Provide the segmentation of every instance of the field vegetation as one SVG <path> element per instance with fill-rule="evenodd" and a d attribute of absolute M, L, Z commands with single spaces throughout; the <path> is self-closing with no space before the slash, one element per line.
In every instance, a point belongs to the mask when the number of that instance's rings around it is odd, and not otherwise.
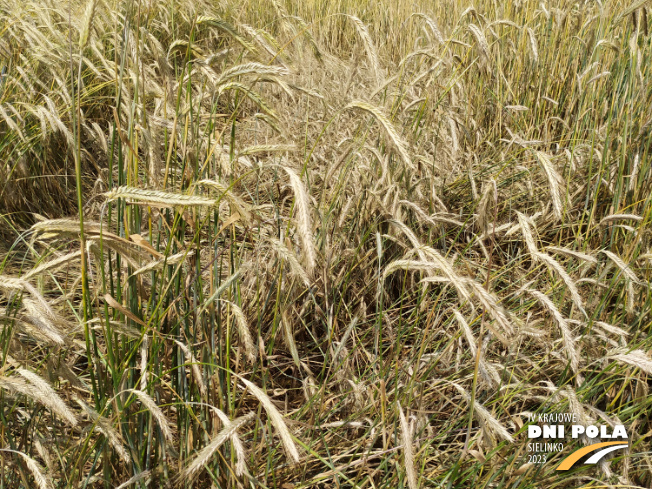
<path fill-rule="evenodd" d="M 0 0 L 0 489 L 8 488 L 427 488 L 652 488 L 650 376 L 652 372 L 652 55 L 648 1 L 400 0 L 213 1 L 205 0 Z M 599 464 L 558 474 L 554 469 L 574 444 L 540 464 L 528 463 L 528 414 L 572 412 L 585 424 L 625 424 L 631 446 Z"/>

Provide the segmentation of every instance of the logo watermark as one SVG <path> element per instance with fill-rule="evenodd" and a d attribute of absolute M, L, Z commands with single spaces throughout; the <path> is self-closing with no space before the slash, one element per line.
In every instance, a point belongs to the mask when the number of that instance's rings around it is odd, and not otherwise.
<path fill-rule="evenodd" d="M 582 439 L 596 442 L 577 449 L 564 458 L 555 470 L 562 471 L 568 471 L 585 456 L 591 455 L 583 464 L 596 464 L 609 453 L 628 447 L 628 435 L 624 425 L 617 424 L 612 426 L 604 424 L 587 426 L 580 424 L 577 414 L 571 413 L 544 413 L 540 414 L 529 414 L 528 437 L 529 441 L 527 447 L 529 463 L 540 464 L 546 463 L 550 454 L 564 451 L 567 439 L 574 440 Z"/>

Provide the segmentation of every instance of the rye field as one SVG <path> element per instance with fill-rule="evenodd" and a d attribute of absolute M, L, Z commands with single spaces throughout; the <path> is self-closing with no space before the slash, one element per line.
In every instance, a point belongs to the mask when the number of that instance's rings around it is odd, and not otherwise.
<path fill-rule="evenodd" d="M 0 489 L 184 488 L 188 489 L 651 488 L 652 479 L 652 1 L 483 0 L 269 0 L 0 0 Z M 567 412 L 580 426 L 626 427 L 628 446 L 593 464 L 578 464 L 566 472 L 555 469 L 573 450 L 600 440 L 564 438 L 564 449 L 532 457 L 528 430 L 539 415 Z"/>

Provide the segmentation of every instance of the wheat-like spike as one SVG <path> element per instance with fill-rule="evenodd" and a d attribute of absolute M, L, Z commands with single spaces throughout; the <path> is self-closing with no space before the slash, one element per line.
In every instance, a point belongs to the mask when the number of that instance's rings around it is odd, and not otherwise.
<path fill-rule="evenodd" d="M 467 16 L 468 15 L 473 15 L 478 21 L 480 18 L 476 9 L 473 5 L 471 5 L 464 10 L 460 16 L 459 19 L 460 20 Z"/>
<path fill-rule="evenodd" d="M 83 25 L 82 29 L 80 33 L 79 44 L 80 49 L 83 49 L 87 46 L 92 28 L 97 4 L 97 0 L 89 0 L 84 14 Z"/>
<path fill-rule="evenodd" d="M 588 80 L 585 85 L 586 86 L 602 78 L 603 78 L 607 77 L 611 75 L 611 71 L 604 71 L 595 75 Z"/>
<path fill-rule="evenodd" d="M 587 315 L 584 309 L 583 302 L 575 283 L 562 266 L 553 258 L 546 253 L 536 252 L 532 257 L 541 261 L 551 269 L 558 273 L 567 287 L 571 295 L 571 297 L 574 303 L 585 317 Z"/>
<path fill-rule="evenodd" d="M 56 315 L 48 303 L 35 287 L 25 280 L 6 276 L 0 276 L 0 289 L 9 290 L 16 290 L 30 293 L 33 298 L 37 301 L 44 314 L 46 314 L 51 319 L 56 319 Z"/>
<path fill-rule="evenodd" d="M 570 362 L 571 368 L 575 374 L 577 373 L 579 368 L 579 356 L 577 351 L 575 348 L 575 338 L 573 338 L 568 322 L 561 314 L 550 298 L 546 295 L 537 290 L 531 289 L 526 289 L 526 291 L 532 295 L 546 308 L 556 321 L 560 329 L 567 357 Z"/>
<path fill-rule="evenodd" d="M 614 25 L 634 12 L 645 5 L 650 0 L 636 0 L 630 5 L 624 9 L 617 15 L 613 21 Z"/>
<path fill-rule="evenodd" d="M 568 400 L 568 407 L 570 412 L 576 416 L 580 423 L 584 425 L 589 424 L 593 421 L 590 416 L 586 412 L 582 403 L 578 398 L 576 393 L 572 386 L 568 385 L 558 392 Z M 550 391 L 555 392 L 557 388 L 550 385 Z"/>
<path fill-rule="evenodd" d="M 75 415 L 51 386 L 49 383 L 36 374 L 24 368 L 18 368 L 18 373 L 30 383 L 32 387 L 30 397 L 31 397 L 49 408 L 72 426 L 76 426 L 78 422 Z"/>
<path fill-rule="evenodd" d="M 33 277 L 37 277 L 44 273 L 44 272 L 56 269 L 74 260 L 78 259 L 81 255 L 81 251 L 77 251 L 61 256 L 53 260 L 48 261 L 41 264 L 37 267 L 31 270 L 20 278 L 23 280 L 28 280 Z"/>
<path fill-rule="evenodd" d="M 14 316 L 0 315 L 0 319 L 5 321 L 12 322 L 15 326 L 19 328 L 32 338 L 38 341 L 42 341 L 46 343 L 53 344 L 64 345 L 64 338 L 59 333 L 55 332 L 38 320 L 33 317 L 25 315 Z"/>
<path fill-rule="evenodd" d="M 390 275 L 398 270 L 417 271 L 422 271 L 433 272 L 438 268 L 434 262 L 418 260 L 401 259 L 395 260 L 388 264 L 385 268 L 382 275 L 383 281 Z M 449 281 L 448 277 L 444 278 L 440 277 L 435 277 L 437 282 L 442 280 Z"/>
<path fill-rule="evenodd" d="M 430 216 L 419 206 L 415 203 L 407 200 L 399 200 L 398 203 L 413 210 L 420 220 L 424 221 L 428 223 L 433 226 L 437 226 L 437 222 Z M 456 222 L 453 220 L 439 217 L 438 220 L 441 222 Z"/>
<path fill-rule="evenodd" d="M 410 17 L 414 16 L 421 17 L 426 23 L 430 28 L 435 38 L 440 45 L 445 45 L 446 43 L 445 39 L 437 25 L 433 19 L 422 13 L 413 13 Z"/>
<path fill-rule="evenodd" d="M 103 194 L 108 201 L 113 201 L 119 198 L 123 198 L 148 204 L 153 204 L 164 207 L 185 206 L 200 206 L 213 207 L 216 203 L 214 199 L 204 197 L 167 192 L 155 190 L 149 190 L 126 186 L 122 186 Z"/>
<path fill-rule="evenodd" d="M 618 228 L 626 230 L 626 231 L 634 233 L 636 236 L 637 232 L 636 229 L 634 227 L 622 224 L 614 224 L 614 228 Z"/>
<path fill-rule="evenodd" d="M 652 375 L 652 359 L 647 355 L 645 351 L 639 349 L 637 350 L 629 351 L 623 348 L 619 348 L 607 352 L 606 358 L 637 367 L 648 375 Z"/>
<path fill-rule="evenodd" d="M 476 344 L 476 340 L 470 327 L 464 317 L 458 309 L 453 308 L 453 312 L 458 323 L 459 323 L 469 345 L 471 352 L 471 356 L 475 359 L 477 350 Z M 486 362 L 483 355 L 480 355 L 479 362 L 479 370 L 488 382 L 492 383 L 496 379 L 492 375 L 494 369 Z"/>
<path fill-rule="evenodd" d="M 80 228 L 78 220 L 66 219 L 50 219 L 40 221 L 33 224 L 30 230 L 35 233 L 51 233 L 53 232 L 64 233 L 68 232 L 73 233 L 79 233 Z M 84 221 L 85 232 L 99 232 L 100 228 L 100 223 L 89 221 L 88 222 Z"/>
<path fill-rule="evenodd" d="M 366 421 L 345 421 L 337 421 L 326 423 L 321 424 L 317 427 L 314 428 L 323 429 L 327 429 L 340 427 L 344 426 L 348 426 L 358 428 L 370 427 L 370 423 Z"/>
<path fill-rule="evenodd" d="M 149 378 L 148 361 L 148 355 L 149 351 L 150 343 L 149 335 L 145 334 L 142 338 L 142 343 L 140 349 L 140 353 L 141 357 L 140 362 L 140 388 L 144 391 L 147 387 Z"/>
<path fill-rule="evenodd" d="M 123 323 L 116 321 L 108 321 L 108 325 L 110 325 L 116 332 L 124 335 L 132 339 L 139 339 L 142 335 L 141 331 L 135 328 L 128 326 Z M 94 319 L 89 319 L 88 324 L 93 325 L 93 329 L 100 330 L 104 329 L 101 323 L 105 323 L 104 318 L 92 318 Z"/>
<path fill-rule="evenodd" d="M 32 458 L 26 454 L 22 452 L 16 450 L 4 449 L 0 449 L 0 452 L 4 452 L 17 454 L 24 460 L 26 465 L 28 469 L 31 473 L 38 489 L 53 489 L 52 482 L 47 478 L 39 464 Z"/>
<path fill-rule="evenodd" d="M 288 15 L 287 17 L 297 21 L 301 28 L 301 32 L 303 33 L 304 37 L 306 37 L 316 59 L 321 63 L 323 62 L 322 54 L 316 41 L 314 37 L 310 31 L 310 25 L 304 20 L 301 17 Z"/>
<path fill-rule="evenodd" d="M 318 91 L 307 87 L 295 85 L 293 84 L 289 84 L 289 87 L 299 92 L 304 93 L 309 96 L 317 98 L 321 100 L 324 100 L 324 96 Z"/>
<path fill-rule="evenodd" d="M 287 260 L 292 274 L 303 282 L 306 287 L 310 287 L 310 279 L 294 253 L 283 244 L 280 240 L 274 239 L 269 239 L 272 249 L 278 254 L 280 258 Z"/>
<path fill-rule="evenodd" d="M 284 76 L 289 74 L 289 72 L 286 68 L 279 66 L 270 66 L 255 62 L 250 62 L 239 65 L 237 65 L 223 72 L 215 85 L 222 85 L 239 76 L 249 75 L 268 76 Z"/>
<path fill-rule="evenodd" d="M 535 151 L 537 158 L 543 168 L 548 180 L 553 208 L 556 219 L 561 220 L 563 210 L 561 189 L 563 184 L 563 179 L 555 169 L 549 156 L 541 151 Z"/>
<path fill-rule="evenodd" d="M 192 460 L 178 476 L 177 481 L 181 483 L 196 476 L 201 469 L 208 463 L 218 448 L 225 442 L 235 434 L 238 429 L 253 419 L 255 415 L 255 412 L 250 412 L 245 415 L 237 418 L 227 424 L 225 422 L 225 427 L 212 439 L 210 443 L 194 456 Z"/>
<path fill-rule="evenodd" d="M 501 423 L 479 402 L 476 399 L 473 405 L 474 411 L 474 415 L 481 424 L 485 426 L 505 440 L 509 442 L 513 442 L 513 437 Z M 459 384 L 452 382 L 451 383 L 458 391 L 467 402 L 471 403 L 471 397 L 467 391 Z"/>
<path fill-rule="evenodd" d="M 426 102 L 428 100 L 425 98 L 419 98 L 414 100 L 404 107 L 402 111 L 407 112 L 411 109 Z"/>
<path fill-rule="evenodd" d="M 199 387 L 201 396 L 204 398 L 207 396 L 207 388 L 204 382 L 201 371 L 199 367 L 198 362 L 189 347 L 177 340 L 173 341 L 178 345 L 185 355 L 190 362 L 193 375 Z"/>
<path fill-rule="evenodd" d="M 573 257 L 587 262 L 593 264 L 597 264 L 597 259 L 593 256 L 563 247 L 549 246 L 545 250 L 561 254 L 567 256 Z"/>
<path fill-rule="evenodd" d="M 210 25 L 218 28 L 231 36 L 246 49 L 253 54 L 257 53 L 255 46 L 241 36 L 236 30 L 234 26 L 224 20 L 209 16 L 203 15 L 198 16 L 196 21 L 197 25 Z"/>
<path fill-rule="evenodd" d="M 235 90 L 240 91 L 246 95 L 250 100 L 268 114 L 273 120 L 278 120 L 278 115 L 261 96 L 260 94 L 252 90 L 251 86 L 241 83 L 232 81 L 220 85 L 219 90 L 220 94 L 228 90 Z M 270 123 L 262 114 L 257 114 L 256 117 L 263 119 Z"/>
<path fill-rule="evenodd" d="M 122 436 L 112 425 L 111 421 L 102 416 L 80 399 L 76 398 L 75 400 L 85 411 L 94 423 L 98 431 L 105 436 L 111 445 L 123 461 L 124 463 L 128 464 L 131 462 L 131 458 L 124 446 Z"/>
<path fill-rule="evenodd" d="M 333 359 L 337 359 L 342 351 L 342 350 L 346 350 L 345 346 L 349 338 L 359 319 L 359 317 L 355 316 L 347 328 L 332 356 Z M 346 357 L 346 353 L 343 357 L 342 362 Z"/>
<path fill-rule="evenodd" d="M 23 306 L 25 309 L 27 314 L 21 318 L 33 325 L 45 336 L 56 344 L 63 345 L 65 342 L 63 337 L 58 329 L 54 324 L 52 320 L 52 316 L 47 313 L 42 307 L 41 303 L 25 298 L 23 301 Z"/>
<path fill-rule="evenodd" d="M 605 284 L 599 282 L 599 280 L 592 278 L 583 278 L 576 281 L 577 284 L 583 284 L 585 283 L 590 284 L 596 287 L 599 287 L 604 289 L 609 287 Z"/>
<path fill-rule="evenodd" d="M 130 486 L 146 479 L 151 475 L 151 471 L 145 470 L 133 476 L 129 479 L 115 488 L 116 489 L 125 489 Z"/>
<path fill-rule="evenodd" d="M 526 31 L 528 35 L 530 49 L 534 63 L 537 65 L 539 58 L 538 44 L 534 30 L 528 27 Z"/>
<path fill-rule="evenodd" d="M 21 452 L 20 455 L 25 460 L 27 468 L 29 469 L 32 474 L 39 489 L 49 489 L 53 487 L 49 479 L 46 477 L 38 463 L 33 459 L 25 454 Z"/>
<path fill-rule="evenodd" d="M 626 331 L 621 328 L 617 327 L 601 321 L 597 321 L 593 323 L 595 327 L 609 333 L 619 336 L 620 338 L 624 338 L 630 335 L 630 333 Z"/>
<path fill-rule="evenodd" d="M 246 473 L 246 452 L 243 444 L 236 431 L 231 434 L 231 440 L 237 459 L 235 471 L 236 475 L 241 476 Z M 225 413 L 218 408 L 211 406 L 209 407 L 215 412 L 223 424 L 224 428 L 226 428 L 231 425 L 231 421 Z"/>
<path fill-rule="evenodd" d="M 623 273 L 628 279 L 635 283 L 640 283 L 635 273 L 631 269 L 619 256 L 612 252 L 607 250 L 600 250 L 599 252 L 603 253 L 615 263 L 615 264 Z"/>
<path fill-rule="evenodd" d="M 490 233 L 484 233 L 479 235 L 478 238 L 479 241 L 485 241 L 490 235 L 494 235 L 498 236 L 500 234 L 505 233 L 506 236 L 513 234 L 521 229 L 519 224 L 514 225 L 513 223 L 509 222 L 498 226 L 494 229 L 490 229 Z"/>
<path fill-rule="evenodd" d="M 469 30 L 475 38 L 479 48 L 480 53 L 487 63 L 491 61 L 489 45 L 485 36 L 481 29 L 476 25 L 471 23 L 467 26 Z"/>
<path fill-rule="evenodd" d="M 276 133 L 281 134 L 283 131 L 279 127 L 277 123 L 278 117 L 273 113 L 270 114 L 268 110 L 266 114 L 261 113 L 257 113 L 253 116 L 255 120 L 260 120 L 264 122 L 272 128 Z"/>
<path fill-rule="evenodd" d="M 155 260 L 140 268 L 139 268 L 132 273 L 131 276 L 136 276 L 153 270 L 162 268 L 165 265 L 176 265 L 189 257 L 193 256 L 194 251 L 191 250 L 189 251 L 186 250 L 159 260 Z"/>
<path fill-rule="evenodd" d="M 503 107 L 507 110 L 514 112 L 524 112 L 529 110 L 529 108 L 525 106 L 521 105 L 506 105 Z"/>
<path fill-rule="evenodd" d="M 455 226 L 463 227 L 464 225 L 463 223 L 457 220 L 453 219 L 447 214 L 443 215 L 437 213 L 429 215 L 430 219 L 436 222 L 439 222 L 449 224 Z"/>
<path fill-rule="evenodd" d="M 500 20 L 492 21 L 488 26 L 489 29 L 495 25 L 504 25 L 512 27 L 517 29 L 521 31 L 522 27 L 514 22 L 507 19 L 498 19 Z"/>
<path fill-rule="evenodd" d="M 400 269 L 407 270 L 415 270 L 429 272 L 430 278 L 424 281 L 437 281 L 435 282 L 447 281 L 453 284 L 460 295 L 465 300 L 470 301 L 471 297 L 467 289 L 467 284 L 464 278 L 456 274 L 448 261 L 437 252 L 431 248 L 422 246 L 418 251 L 424 255 L 424 260 L 413 260 L 405 259 L 395 260 L 386 266 L 382 276 L 384 280 L 391 274 Z M 444 272 L 445 277 L 434 276 L 435 270 L 440 270 Z M 426 253 L 434 261 L 428 261 L 425 257 Z"/>
<path fill-rule="evenodd" d="M 489 292 L 477 282 L 469 277 L 462 280 L 464 282 L 479 300 L 483 307 L 502 329 L 505 334 L 509 337 L 514 335 L 514 328 L 511 323 L 504 308 L 500 306 L 495 296 Z M 510 340 L 501 333 L 494 330 L 494 334 L 506 345 L 508 345 Z"/>
<path fill-rule="evenodd" d="M 49 120 L 53 122 L 56 126 L 60 133 L 64 135 L 69 146 L 74 146 L 74 137 L 72 133 L 59 117 L 59 113 L 54 103 L 47 95 L 43 95 L 43 98 L 48 106 L 49 111 L 47 112 Z M 68 102 L 71 102 L 68 95 Z"/>
<path fill-rule="evenodd" d="M 378 85 L 381 85 L 383 81 L 382 73 L 377 53 L 370 35 L 365 25 L 358 17 L 351 15 L 347 15 L 353 22 L 359 35 L 363 42 L 364 47 L 372 67 Z"/>
<path fill-rule="evenodd" d="M 633 282 L 630 280 L 626 282 L 627 291 L 626 300 L 626 310 L 629 315 L 634 314 L 635 310 L 635 292 Z"/>
<path fill-rule="evenodd" d="M 409 489 L 417 489 L 418 485 L 417 476 L 414 465 L 414 450 L 413 443 L 414 445 L 412 430 L 404 414 L 402 407 L 398 403 L 398 408 L 401 427 L 401 435 L 403 446 L 405 464 L 405 468 L 407 476 Z"/>
<path fill-rule="evenodd" d="M 579 82 L 585 78 L 594 68 L 600 65 L 599 61 L 595 61 L 587 66 L 582 72 L 576 75 Z M 580 92 L 581 90 L 581 85 L 580 83 Z"/>
<path fill-rule="evenodd" d="M 610 222 L 618 220 L 633 220 L 639 222 L 643 220 L 643 217 L 633 214 L 613 214 L 607 216 L 600 221 L 600 225 Z"/>
<path fill-rule="evenodd" d="M 241 308 L 236 304 L 227 300 L 221 299 L 221 301 L 229 304 L 234 315 L 239 337 L 244 347 L 245 353 L 250 362 L 255 362 L 256 358 L 256 348 L 255 350 L 253 339 L 250 332 L 248 323 L 245 315 Z"/>
<path fill-rule="evenodd" d="M 270 144 L 266 145 L 258 145 L 250 146 L 238 152 L 238 156 L 244 156 L 257 154 L 264 153 L 287 152 L 293 152 L 297 150 L 297 148 L 295 145 L 287 144 Z"/>
<path fill-rule="evenodd" d="M 238 27 L 257 42 L 272 58 L 277 60 L 277 61 L 281 66 L 286 67 L 282 60 L 279 52 L 278 54 L 278 49 L 274 49 L 271 44 L 275 44 L 275 43 L 266 39 L 269 35 L 264 30 L 260 29 L 256 29 L 249 25 L 244 23 L 239 23 Z"/>
<path fill-rule="evenodd" d="M 312 231 L 312 223 L 309 204 L 309 198 L 304 185 L 300 177 L 289 167 L 282 166 L 290 178 L 290 182 L 294 192 L 295 198 L 295 208 L 298 233 L 301 241 L 305 259 L 305 264 L 306 272 L 310 278 L 316 265 L 316 253 L 313 240 Z"/>
<path fill-rule="evenodd" d="M 465 318 L 458 309 L 452 309 L 457 321 L 460 325 L 463 331 L 470 348 L 472 356 L 475 357 L 477 349 L 475 343 L 476 341 L 472 331 Z"/>
<path fill-rule="evenodd" d="M 640 255 L 638 258 L 638 260 L 646 260 L 652 262 L 652 253 L 647 253 Z"/>
<path fill-rule="evenodd" d="M 301 369 L 301 363 L 296 344 L 294 337 L 294 333 L 292 330 L 291 323 L 285 311 L 281 316 L 281 321 L 284 334 L 285 342 L 289 349 L 294 362 L 297 367 Z"/>
<path fill-rule="evenodd" d="M 633 167 L 631 173 L 629 177 L 628 186 L 628 192 L 633 192 L 636 188 L 637 183 L 640 164 L 640 158 L 638 152 L 634 158 Z"/>
<path fill-rule="evenodd" d="M 35 436 L 33 439 L 34 446 L 36 449 L 39 456 L 44 460 L 46 467 L 48 471 L 52 472 L 53 465 L 52 458 L 48 449 L 44 446 L 45 440 L 40 436 Z"/>
<path fill-rule="evenodd" d="M 23 133 L 19 127 L 9 114 L 7 114 L 3 106 L 0 104 L 0 114 L 4 120 L 11 130 L 15 131 L 19 136 L 22 141 L 25 141 L 25 137 Z"/>
<path fill-rule="evenodd" d="M 436 263 L 437 266 L 451 282 L 456 288 L 461 297 L 471 303 L 471 297 L 467 288 L 467 284 L 463 277 L 462 277 L 456 273 L 451 263 L 437 251 L 432 248 L 424 245 L 421 249 L 424 254 Z"/>
<path fill-rule="evenodd" d="M 253 383 L 239 376 L 240 379 L 256 398 L 260 401 L 267 413 L 273 426 L 274 426 L 279 434 L 284 447 L 290 459 L 295 463 L 300 462 L 300 455 L 283 417 L 274 405 L 268 395 Z"/>
<path fill-rule="evenodd" d="M 172 431 L 169 422 L 155 401 L 146 393 L 140 390 L 130 389 L 126 391 L 133 393 L 150 412 L 158 424 L 164 437 L 168 442 L 172 442 L 173 438 Z"/>
<path fill-rule="evenodd" d="M 228 201 L 231 207 L 231 211 L 237 212 L 246 223 L 251 225 L 252 219 L 250 210 L 250 206 L 247 204 L 230 189 L 227 185 L 215 180 L 200 180 L 197 184 L 209 187 L 219 191 Z"/>
<path fill-rule="evenodd" d="M 195 44 L 191 45 L 188 41 L 181 39 L 177 39 L 171 43 L 168 49 L 167 57 L 170 57 L 172 53 L 176 50 L 183 52 L 187 51 L 190 45 L 191 52 L 194 57 L 199 59 L 205 62 L 202 49 Z"/>
<path fill-rule="evenodd" d="M 408 152 L 408 148 L 407 144 L 400 136 L 393 124 L 381 109 L 369 103 L 361 101 L 354 101 L 345 107 L 345 109 L 355 108 L 363 110 L 372 114 L 383 127 L 392 143 L 398 152 L 405 165 L 412 169 L 415 169 Z"/>
<path fill-rule="evenodd" d="M 520 229 L 522 234 L 524 238 L 529 252 L 533 257 L 538 251 L 527 217 L 523 214 L 517 211 Z"/>
<path fill-rule="evenodd" d="M 403 232 L 408 239 L 412 245 L 415 251 L 419 256 L 422 261 L 426 261 L 426 255 L 423 249 L 423 246 L 412 230 L 404 223 L 401 220 L 391 219 L 389 222 Z"/>
<path fill-rule="evenodd" d="M 214 301 L 218 299 L 221 294 L 237 280 L 242 276 L 242 270 L 237 270 L 236 272 L 224 280 L 220 285 L 213 293 L 210 297 L 205 300 L 203 304 L 199 309 L 196 316 L 200 316 Z"/>
<path fill-rule="evenodd" d="M 483 185 L 482 195 L 476 209 L 478 229 L 484 233 L 482 234 L 488 234 L 489 228 L 489 212 L 491 203 L 497 199 L 497 187 L 494 179 L 491 179 L 490 181 Z"/>

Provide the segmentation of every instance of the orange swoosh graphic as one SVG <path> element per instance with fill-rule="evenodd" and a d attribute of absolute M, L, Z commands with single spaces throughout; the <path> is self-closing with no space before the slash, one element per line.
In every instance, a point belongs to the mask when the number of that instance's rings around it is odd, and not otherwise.
<path fill-rule="evenodd" d="M 574 464 L 576 462 L 585 455 L 591 452 L 601 448 L 620 444 L 624 444 L 623 441 L 615 441 L 613 442 L 605 442 L 593 444 L 582 448 L 574 452 L 563 460 L 560 465 L 555 469 L 558 471 L 562 471 L 569 470 Z"/>

